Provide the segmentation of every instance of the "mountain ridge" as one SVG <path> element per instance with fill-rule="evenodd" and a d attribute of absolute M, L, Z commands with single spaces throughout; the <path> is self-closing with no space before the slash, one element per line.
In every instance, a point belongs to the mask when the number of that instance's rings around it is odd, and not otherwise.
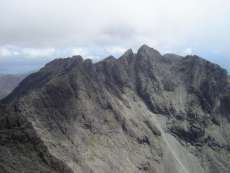
<path fill-rule="evenodd" d="M 136 54 L 129 50 L 117 59 L 110 57 L 94 64 L 91 60 L 85 60 L 80 56 L 75 56 L 71 58 L 55 60 L 49 63 L 38 72 L 29 76 L 7 97 L 1 103 L 1 122 L 0 132 L 4 131 L 4 135 L 0 134 L 0 152 L 7 156 L 0 156 L 3 164 L 0 164 L 0 169 L 13 173 L 18 171 L 37 172 L 41 171 L 48 172 L 80 172 L 84 173 L 119 172 L 126 172 L 187 173 L 200 173 L 229 172 L 230 168 L 229 162 L 230 154 L 230 110 L 229 77 L 224 69 L 197 56 L 176 57 L 171 55 L 162 55 L 153 48 L 143 45 Z M 9 153 L 17 153 L 14 159 Z M 39 144 L 33 142 L 34 137 Z M 26 167 L 19 167 L 22 163 Z M 10 159 L 14 160 L 16 167 Z M 34 168 L 29 165 L 34 163 Z M 28 150 L 32 155 L 28 156 Z M 29 156 L 33 160 L 28 160 Z"/>

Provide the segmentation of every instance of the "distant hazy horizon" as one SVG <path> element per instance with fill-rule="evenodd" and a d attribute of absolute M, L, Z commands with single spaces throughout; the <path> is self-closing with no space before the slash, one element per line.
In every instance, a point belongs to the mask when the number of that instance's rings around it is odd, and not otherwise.
<path fill-rule="evenodd" d="M 67 58 L 76 55 L 81 55 L 79 54 L 74 54 L 72 55 L 60 57 L 55 57 L 45 58 L 40 60 L 34 61 L 36 60 L 28 61 L 18 61 L 16 64 L 15 62 L 11 64 L 11 62 L 9 61 L 2 62 L 3 64 L 6 63 L 6 67 L 2 66 L 0 68 L 0 75 L 14 75 L 29 74 L 37 71 L 42 68 L 45 64 L 55 59 L 60 58 Z M 83 56 L 81 56 L 85 59 L 91 59 L 95 62 L 100 61 L 107 57 L 111 55 L 115 57 L 115 58 L 119 58 L 122 54 L 118 54 L 114 55 L 110 54 L 107 54 L 100 58 L 95 59 L 91 57 Z M 224 65 L 211 60 L 207 58 L 201 57 L 211 62 L 219 65 L 223 68 L 227 70 L 230 75 L 230 67 Z M 186 56 L 190 54 L 188 54 L 184 55 L 180 54 L 180 55 L 185 57 Z M 165 54 L 170 53 L 175 54 L 172 52 L 165 53 Z M 135 50 L 134 50 L 135 52 L 137 51 Z M 11 68 L 6 68 L 9 67 Z M 123 51 L 122 53 L 124 53 Z"/>

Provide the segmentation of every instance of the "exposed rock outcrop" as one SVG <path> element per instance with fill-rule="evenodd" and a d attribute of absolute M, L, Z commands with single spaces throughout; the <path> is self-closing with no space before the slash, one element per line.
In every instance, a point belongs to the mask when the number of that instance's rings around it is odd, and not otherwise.
<path fill-rule="evenodd" d="M 132 173 L 136 172 L 163 173 L 228 173 L 230 169 L 230 87 L 229 78 L 226 71 L 220 67 L 196 56 L 189 56 L 183 57 L 171 54 L 162 55 L 154 49 L 144 45 L 134 54 L 131 49 L 118 59 L 111 57 L 97 63 L 75 56 L 71 58 L 55 60 L 49 63 L 38 72 L 29 76 L 6 98 L 1 102 L 0 146 L 0 172 L 25 172 L 36 173 L 41 172 L 54 173 L 58 172 L 75 173 Z"/>

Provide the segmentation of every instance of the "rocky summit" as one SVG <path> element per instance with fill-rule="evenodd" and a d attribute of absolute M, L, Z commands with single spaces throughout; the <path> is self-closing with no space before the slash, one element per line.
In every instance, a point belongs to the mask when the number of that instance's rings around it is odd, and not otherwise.
<path fill-rule="evenodd" d="M 172 54 L 161 55 L 158 51 L 143 44 L 135 54 L 131 49 L 117 59 L 111 56 L 95 64 L 89 59 L 85 60 L 80 56 L 62 59 L 57 59 L 49 63 L 39 71 L 30 75 L 7 97 L 1 101 L 0 108 L 0 173 L 7 173 L 230 173 L 230 83 L 227 71 L 216 65 L 197 56 L 180 56 Z"/>

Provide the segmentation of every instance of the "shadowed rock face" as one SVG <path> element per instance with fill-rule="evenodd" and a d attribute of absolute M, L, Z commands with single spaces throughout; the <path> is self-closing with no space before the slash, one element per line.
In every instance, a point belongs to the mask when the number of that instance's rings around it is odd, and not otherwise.
<path fill-rule="evenodd" d="M 79 55 L 71 58 L 53 60 L 38 72 L 29 76 L 6 98 L 1 102 L 0 113 L 0 172 L 8 172 L 12 173 L 21 172 L 36 173 L 40 172 L 55 173 L 59 172 L 74 173 L 133 173 L 137 172 L 162 173 L 228 173 L 230 169 L 230 91 L 229 78 L 226 71 L 218 66 L 196 56 L 181 57 L 173 54 L 162 55 L 156 50 L 144 45 L 134 54 L 131 49 L 118 59 L 109 57 L 102 61 L 94 64 L 89 60 L 83 60 Z"/>
<path fill-rule="evenodd" d="M 4 98 L 5 97 L 12 92 L 12 90 L 27 76 L 23 74 L 21 75 L 0 75 L 0 99 Z"/>

